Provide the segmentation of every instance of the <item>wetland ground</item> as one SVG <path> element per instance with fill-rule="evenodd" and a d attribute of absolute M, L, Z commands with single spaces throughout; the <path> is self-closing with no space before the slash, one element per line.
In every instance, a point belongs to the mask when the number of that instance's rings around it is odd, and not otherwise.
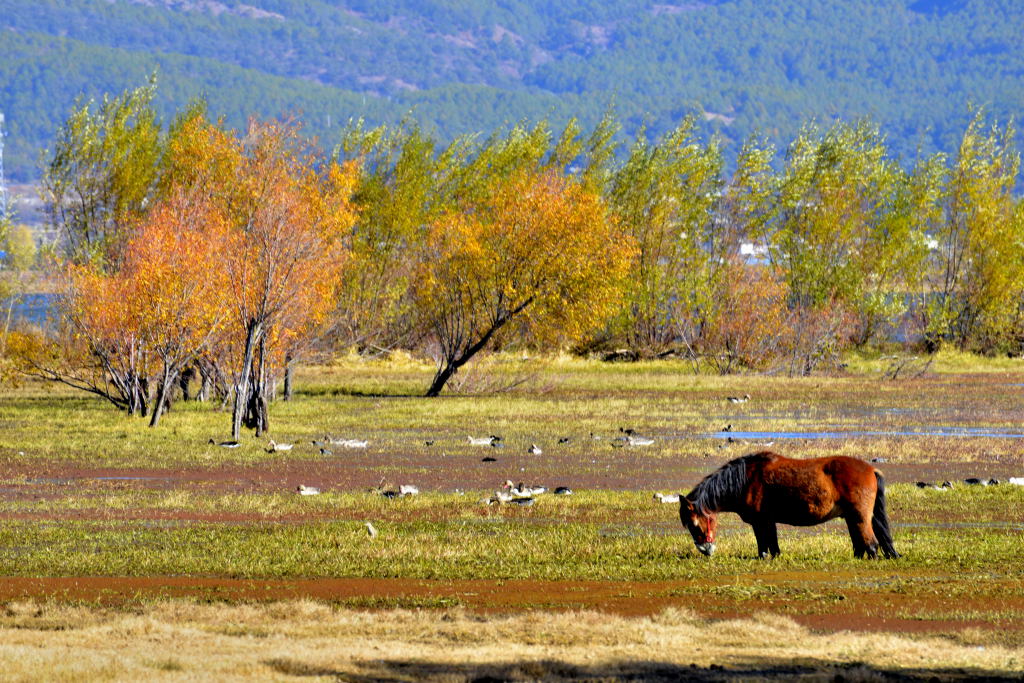
<path fill-rule="evenodd" d="M 939 360 L 928 377 L 884 381 L 870 359 L 853 362 L 847 376 L 799 378 L 693 375 L 682 362 L 603 364 L 588 360 L 495 358 L 473 380 L 481 387 L 521 382 L 514 390 L 426 399 L 414 395 L 426 386 L 431 368 L 405 359 L 373 363 L 349 359 L 303 372 L 294 401 L 271 406 L 272 438 L 296 444 L 288 453 L 266 453 L 266 441 L 249 438 L 236 450 L 209 444 L 226 436 L 229 416 L 207 405 L 178 403 L 156 431 L 115 412 L 97 400 L 32 383 L 0 393 L 0 655 L 9 678 L 32 679 L 32 661 L 70 679 L 193 678 L 301 680 L 640 679 L 743 679 L 871 680 L 1019 677 L 1024 670 L 1024 489 L 1005 480 L 1024 475 L 1024 362 Z M 653 492 L 685 491 L 726 460 L 766 447 L 795 458 L 839 453 L 874 460 L 885 474 L 900 561 L 855 561 L 841 521 L 807 529 L 781 528 L 782 558 L 758 561 L 750 528 L 725 514 L 719 551 L 711 562 L 695 551 L 672 506 L 652 501 Z M 573 497 L 542 496 L 529 508 L 480 504 L 507 479 L 575 489 Z M 366 449 L 331 448 L 327 455 L 311 443 L 326 435 L 369 440 Z M 621 426 L 656 439 L 650 447 L 614 447 Z M 414 483 L 422 494 L 388 501 L 375 490 Z M 106 655 L 81 658 L 77 669 L 58 654 L 85 651 L 99 639 Z M 471 446 L 467 436 L 502 435 L 504 448 Z M 919 489 L 915 482 L 954 482 L 952 490 Z M 227 643 L 234 655 L 211 664 L 209 656 Z M 967 477 L 1001 480 L 997 486 L 967 486 Z M 321 488 L 319 496 L 297 496 L 299 484 Z M 732 405 L 725 397 L 745 394 L 752 400 Z M 526 454 L 534 442 L 544 453 Z"/>

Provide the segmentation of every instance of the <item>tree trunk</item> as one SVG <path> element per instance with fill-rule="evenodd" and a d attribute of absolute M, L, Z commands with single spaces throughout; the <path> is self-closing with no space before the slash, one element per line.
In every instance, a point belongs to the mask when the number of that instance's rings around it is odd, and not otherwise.
<path fill-rule="evenodd" d="M 261 335 L 259 345 L 251 366 L 251 375 L 248 387 L 248 395 L 246 399 L 246 404 L 244 425 L 255 430 L 256 438 L 260 436 L 269 429 L 269 425 L 266 395 L 266 372 L 265 339 Z"/>
<path fill-rule="evenodd" d="M 513 309 L 507 310 L 502 314 L 497 316 L 494 323 L 481 337 L 478 341 L 453 354 L 446 357 L 443 364 L 438 370 L 431 385 L 426 392 L 425 397 L 435 397 L 439 395 L 445 385 L 458 370 L 489 343 L 490 339 L 511 319 L 530 305 L 533 300 L 531 296 Z"/>
<path fill-rule="evenodd" d="M 211 379 L 205 372 L 201 372 L 201 382 L 199 392 L 196 399 L 201 402 L 206 402 L 209 398 L 211 386 Z"/>
<path fill-rule="evenodd" d="M 191 400 L 190 385 L 192 380 L 195 376 L 197 374 L 194 366 L 188 366 L 179 374 L 178 382 L 182 392 L 182 400 L 187 401 Z"/>
<path fill-rule="evenodd" d="M 242 423 L 248 408 L 253 363 L 257 345 L 262 335 L 262 323 L 252 319 L 248 325 L 246 343 L 242 366 L 236 383 L 232 419 L 232 438 L 236 441 L 240 439 Z"/>
<path fill-rule="evenodd" d="M 291 355 L 287 354 L 285 358 L 284 386 L 283 395 L 283 399 L 285 402 L 290 401 L 292 397 L 293 365 L 293 360 Z"/>
<path fill-rule="evenodd" d="M 459 368 L 465 361 L 458 363 L 452 360 L 446 360 L 446 364 L 439 368 L 432 382 L 424 397 L 435 397 L 439 395 L 447 383 L 457 372 Z"/>
<path fill-rule="evenodd" d="M 174 382 L 174 374 L 165 367 L 159 382 L 155 401 L 149 426 L 153 428 L 157 426 L 163 413 L 169 409 L 170 403 L 169 397 L 170 389 Z"/>

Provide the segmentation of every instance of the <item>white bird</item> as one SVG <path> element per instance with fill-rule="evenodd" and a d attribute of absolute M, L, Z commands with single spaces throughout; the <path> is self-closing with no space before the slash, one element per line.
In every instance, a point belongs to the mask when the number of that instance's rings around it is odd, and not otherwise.
<path fill-rule="evenodd" d="M 1024 486 L 1024 477 L 1010 477 L 1007 482 L 1013 485 Z"/>
<path fill-rule="evenodd" d="M 678 503 L 680 500 L 680 494 L 668 494 L 654 493 L 653 498 L 654 500 L 658 500 L 662 503 Z"/>
<path fill-rule="evenodd" d="M 377 538 L 377 531 L 372 523 L 366 521 L 365 525 L 368 534 L 370 538 Z"/>
<path fill-rule="evenodd" d="M 654 439 L 640 436 L 631 435 L 626 437 L 628 445 L 633 446 L 646 446 L 654 444 Z"/>
<path fill-rule="evenodd" d="M 729 403 L 739 404 L 744 403 L 750 400 L 749 394 L 744 394 L 744 396 L 740 397 L 731 396 L 726 399 Z"/>
<path fill-rule="evenodd" d="M 293 444 L 285 444 L 283 443 L 279 444 L 272 440 L 268 444 L 267 452 L 273 453 L 274 452 L 282 452 L 289 451 L 293 448 Z"/>
<path fill-rule="evenodd" d="M 401 496 L 412 495 L 418 495 L 420 491 L 415 485 L 399 485 L 399 493 Z"/>
<path fill-rule="evenodd" d="M 514 497 L 519 498 L 531 497 L 533 494 L 521 483 L 517 485 L 510 480 L 506 480 L 505 484 L 503 485 L 503 489 Z"/>
<path fill-rule="evenodd" d="M 470 445 L 479 446 L 487 446 L 492 445 L 495 441 L 495 437 L 491 436 L 483 437 L 477 437 L 467 436 Z"/>
<path fill-rule="evenodd" d="M 321 494 L 319 488 L 302 485 L 297 486 L 297 492 L 301 495 L 308 496 Z"/>
<path fill-rule="evenodd" d="M 499 490 L 494 492 L 494 495 L 488 500 L 488 504 L 499 503 L 508 503 L 517 498 L 511 493 L 504 490 Z"/>
<path fill-rule="evenodd" d="M 333 445 L 338 445 L 347 448 L 366 448 L 368 444 L 368 440 L 348 439 L 339 439 L 325 435 L 324 439 L 329 443 Z"/>
<path fill-rule="evenodd" d="M 531 444 L 531 446 L 527 449 L 527 453 L 533 455 L 540 455 L 544 452 L 535 444 Z"/>

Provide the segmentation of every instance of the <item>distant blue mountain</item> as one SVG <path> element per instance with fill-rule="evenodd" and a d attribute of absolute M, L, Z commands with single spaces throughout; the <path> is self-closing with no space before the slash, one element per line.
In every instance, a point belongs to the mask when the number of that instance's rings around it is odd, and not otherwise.
<path fill-rule="evenodd" d="M 660 133 L 691 112 L 699 115 L 707 133 L 720 133 L 732 147 L 755 132 L 784 147 L 804 120 L 870 116 L 881 124 L 895 150 L 910 158 L 920 149 L 953 151 L 974 104 L 986 107 L 1003 120 L 1018 112 L 1024 97 L 1024 5 L 1016 0 L 618 0 L 501 0 L 450 2 L 433 0 L 0 0 L 0 103 L 10 134 L 5 152 L 7 173 L 25 181 L 38 175 L 39 155 L 76 99 L 138 86 L 155 70 L 159 73 L 159 106 L 168 115 L 196 96 L 206 96 L 212 111 L 238 126 L 250 115 L 298 114 L 326 146 L 334 145 L 347 120 L 362 117 L 371 123 L 394 121 L 409 113 L 444 137 L 547 116 L 557 125 L 573 115 L 590 125 L 612 106 L 630 134 L 643 126 Z"/>

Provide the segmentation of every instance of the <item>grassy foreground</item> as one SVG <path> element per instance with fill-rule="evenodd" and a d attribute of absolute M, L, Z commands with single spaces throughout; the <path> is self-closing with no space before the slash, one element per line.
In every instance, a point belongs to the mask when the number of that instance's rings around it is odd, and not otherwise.
<path fill-rule="evenodd" d="M 262 605 L 212 606 L 176 601 L 150 605 L 132 612 L 12 603 L 0 619 L 0 655 L 6 681 L 32 681 L 44 670 L 48 680 L 343 680 L 347 681 L 490 680 L 721 680 L 929 680 L 1012 675 L 1021 670 L 1020 651 L 1001 647 L 964 645 L 937 638 L 908 638 L 897 634 L 815 633 L 787 619 L 768 614 L 711 622 L 685 610 L 668 610 L 648 618 L 623 618 L 593 612 L 535 613 L 486 618 L 457 610 L 425 611 L 351 612 L 307 601 Z"/>

